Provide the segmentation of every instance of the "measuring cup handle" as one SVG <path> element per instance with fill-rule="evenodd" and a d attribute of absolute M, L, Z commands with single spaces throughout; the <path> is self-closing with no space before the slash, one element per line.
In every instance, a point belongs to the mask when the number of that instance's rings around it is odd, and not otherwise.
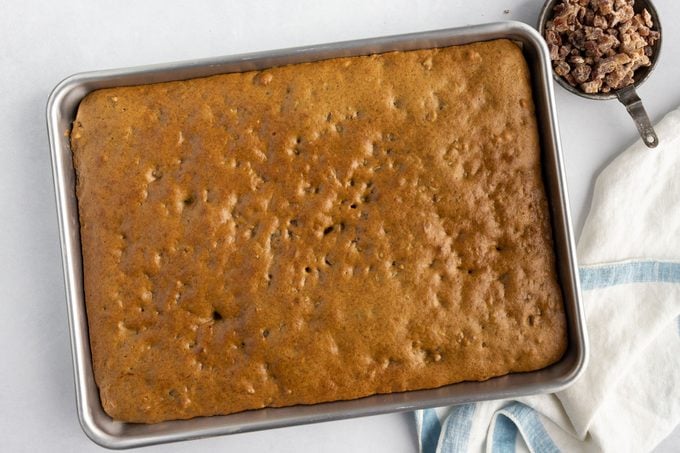
<path fill-rule="evenodd" d="M 641 100 L 637 94 L 633 85 L 632 85 L 616 91 L 617 98 L 626 108 L 628 112 L 633 119 L 639 132 L 640 136 L 647 147 L 654 148 L 658 145 L 659 140 L 654 130 L 647 113 L 643 105 Z"/>

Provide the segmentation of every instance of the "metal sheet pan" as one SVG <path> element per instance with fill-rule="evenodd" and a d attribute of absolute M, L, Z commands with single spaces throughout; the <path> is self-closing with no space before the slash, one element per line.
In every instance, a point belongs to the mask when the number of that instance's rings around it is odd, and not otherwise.
<path fill-rule="evenodd" d="M 74 369 L 78 417 L 85 433 L 96 443 L 108 448 L 126 448 L 182 440 L 415 409 L 557 391 L 571 384 L 584 368 L 587 360 L 587 343 L 566 185 L 553 93 L 553 85 L 548 50 L 539 34 L 527 25 L 516 22 L 501 22 L 490 24 L 248 54 L 124 69 L 107 70 L 73 75 L 56 85 L 47 103 L 47 121 L 54 179 Z M 75 178 L 68 135 L 80 101 L 89 92 L 101 88 L 162 82 L 259 69 L 288 64 L 398 50 L 410 50 L 464 44 L 506 37 L 520 43 L 530 68 L 541 141 L 544 175 L 550 203 L 558 264 L 567 315 L 569 339 L 568 350 L 560 362 L 539 371 L 507 375 L 482 382 L 463 382 L 436 389 L 372 396 L 360 399 L 294 407 L 261 409 L 223 416 L 202 417 L 183 421 L 173 421 L 150 425 L 124 423 L 112 420 L 102 409 L 92 370 L 84 296 L 77 202 L 75 195 Z"/>

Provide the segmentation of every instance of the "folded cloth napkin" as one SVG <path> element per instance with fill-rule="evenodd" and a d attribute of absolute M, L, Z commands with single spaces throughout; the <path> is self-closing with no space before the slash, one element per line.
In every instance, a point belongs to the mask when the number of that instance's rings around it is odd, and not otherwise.
<path fill-rule="evenodd" d="M 590 361 L 583 375 L 569 389 L 555 394 L 416 411 L 415 416 L 420 448 L 423 453 L 439 453 L 475 451 L 499 452 L 530 451 L 534 452 L 573 451 L 650 451 L 680 423 L 680 109 L 669 114 L 655 127 L 661 142 L 657 149 L 648 149 L 640 141 L 617 157 L 599 176 L 595 185 L 592 206 L 577 247 L 580 275 L 590 343 Z"/>

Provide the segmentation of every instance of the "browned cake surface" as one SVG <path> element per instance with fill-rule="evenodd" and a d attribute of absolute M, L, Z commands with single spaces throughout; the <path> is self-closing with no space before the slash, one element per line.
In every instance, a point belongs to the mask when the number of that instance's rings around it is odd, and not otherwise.
<path fill-rule="evenodd" d="M 546 198 L 541 177 L 537 129 L 527 66 L 519 49 L 507 40 L 456 47 L 350 58 L 171 83 L 100 90 L 89 95 L 80 105 L 72 136 L 80 214 L 86 300 L 95 375 L 104 408 L 115 419 L 148 423 L 257 408 L 356 398 L 377 393 L 426 388 L 546 367 L 560 358 L 566 346 L 565 319 L 556 275 Z"/>

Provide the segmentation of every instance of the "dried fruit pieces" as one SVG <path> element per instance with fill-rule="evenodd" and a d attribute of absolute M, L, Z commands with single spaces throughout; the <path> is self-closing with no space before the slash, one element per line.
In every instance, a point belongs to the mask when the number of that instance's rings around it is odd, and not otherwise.
<path fill-rule="evenodd" d="M 632 84 L 634 73 L 638 68 L 650 66 L 655 44 L 660 38 L 659 32 L 655 30 L 651 14 L 645 9 L 636 14 L 634 10 L 634 0 L 563 0 L 554 7 L 552 19 L 548 21 L 543 32 L 548 45 L 555 73 L 563 78 L 571 85 L 579 88 L 586 93 L 606 93 Z"/>

